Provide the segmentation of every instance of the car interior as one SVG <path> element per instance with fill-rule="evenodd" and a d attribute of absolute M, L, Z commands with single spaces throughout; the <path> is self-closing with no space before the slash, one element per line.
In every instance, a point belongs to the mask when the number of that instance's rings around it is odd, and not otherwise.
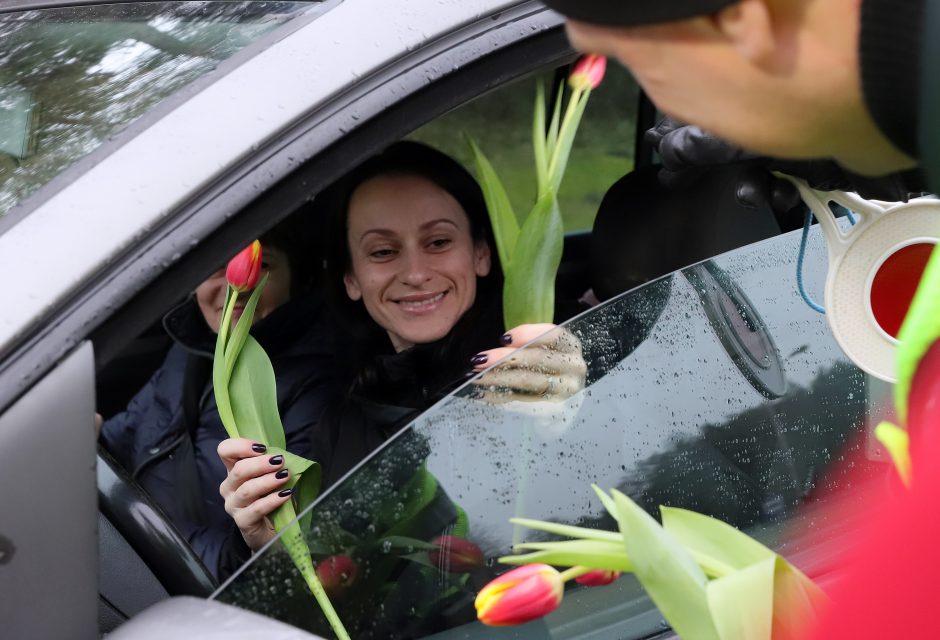
<path fill-rule="evenodd" d="M 654 154 L 641 135 L 657 121 L 655 110 L 624 69 L 613 67 L 589 104 L 560 203 L 567 216 L 565 247 L 556 285 L 556 321 L 566 321 L 591 346 L 594 388 L 599 388 L 634 353 L 655 372 L 679 373 L 653 365 L 653 356 L 683 358 L 689 354 L 679 349 L 643 356 L 647 336 L 675 329 L 679 341 L 689 338 L 669 314 L 690 313 L 676 298 L 705 311 L 701 327 L 711 326 L 729 363 L 725 375 L 742 375 L 756 398 L 753 411 L 731 430 L 719 414 L 708 415 L 709 435 L 704 441 L 688 433 L 671 442 L 659 458 L 646 459 L 646 472 L 624 485 L 652 511 L 657 504 L 676 500 L 676 486 L 695 481 L 686 471 L 703 460 L 743 459 L 743 432 L 755 424 L 775 426 L 771 402 L 788 395 L 779 351 L 766 329 L 753 289 L 742 289 L 760 251 L 751 251 L 744 272 L 733 261 L 718 264 L 708 259 L 757 243 L 766 243 L 797 228 L 802 221 L 778 219 L 771 210 L 746 208 L 734 200 L 735 168 L 712 168 L 685 191 L 672 192 L 659 185 Z M 574 58 L 557 29 L 483 58 L 396 105 L 345 137 L 343 142 L 294 171 L 281 185 L 248 205 L 251 209 L 200 247 L 203 257 L 171 269 L 155 285 L 168 309 L 188 295 L 190 288 L 254 229 L 264 229 L 308 205 L 318 189 L 392 141 L 405 138 L 428 142 L 468 164 L 469 155 L 462 131 L 476 139 L 507 178 L 521 212 L 532 190 L 528 143 L 534 82 L 557 86 Z M 154 603 L 174 595 L 215 596 L 312 630 L 327 633 L 316 612 L 297 613 L 296 597 L 259 598 L 259 584 L 289 579 L 284 563 L 262 557 L 223 590 L 155 504 L 101 446 L 98 457 L 99 536 L 99 629 L 105 634 Z M 123 409 L 161 363 L 171 343 L 152 304 L 131 304 L 95 331 L 97 408 L 106 419 Z M 634 583 L 608 590 L 578 591 L 560 619 L 548 626 L 537 624 L 522 637 L 589 637 L 584 612 L 603 610 L 620 637 L 652 637 L 664 631 L 660 618 Z M 467 618 L 467 596 L 480 578 L 474 575 L 445 584 L 430 610 L 411 614 L 416 621 L 377 615 L 373 626 L 356 629 L 360 637 L 496 637 Z M 459 393 L 449 404 L 431 410 L 381 451 L 385 457 L 407 459 L 417 433 L 432 440 L 435 459 L 452 455 L 458 443 L 442 444 L 436 434 L 470 393 Z M 797 498 L 782 490 L 752 492 L 753 509 L 737 504 L 746 498 L 727 497 L 727 502 L 757 516 L 728 513 L 745 525 L 779 522 L 773 496 L 789 505 Z M 369 510 L 368 493 L 353 482 L 334 488 L 318 501 L 318 518 L 326 522 L 348 499 Z M 471 483 L 444 464 L 431 466 L 449 495 L 469 510 Z M 815 389 L 820 396 L 841 394 L 848 379 L 863 405 L 868 382 L 844 371 L 831 389 Z M 395 565 L 385 578 L 413 582 L 416 595 L 425 585 L 425 573 Z M 478 541 L 491 559 L 506 552 L 497 542 L 507 534 L 487 530 Z M 816 468 L 793 470 L 790 457 L 780 461 L 788 482 L 801 473 L 800 482 L 810 483 Z M 595 333 L 611 331 L 602 314 L 617 316 L 624 335 L 602 341 Z M 605 527 L 596 510 L 578 511 L 573 520 Z M 778 444 L 781 429 L 768 427 L 755 436 Z M 690 489 L 685 504 L 708 506 L 707 498 Z M 565 438 L 546 444 L 552 456 L 564 456 Z M 584 422 L 587 408 L 602 413 L 601 403 L 586 399 L 578 414 Z M 602 455 L 586 434 L 580 455 Z M 366 611 L 376 599 L 349 602 L 348 611 Z M 860 410 L 855 403 L 843 422 L 854 427 Z M 388 609 L 405 607 L 399 595 L 387 595 Z M 807 364 L 805 388 L 812 390 L 814 367 Z M 579 315 L 608 300 L 600 315 Z M 571 515 L 548 510 L 538 516 L 566 519 Z M 633 308 L 651 308 L 648 318 L 626 312 Z M 512 515 L 512 504 L 486 518 Z M 706 406 L 711 398 L 706 390 L 695 406 Z M 627 612 L 628 628 L 614 625 Z M 837 356 L 831 354 L 828 366 L 838 368 Z M 605 481 L 628 482 L 608 473 Z M 844 437 L 840 430 L 826 446 Z"/>

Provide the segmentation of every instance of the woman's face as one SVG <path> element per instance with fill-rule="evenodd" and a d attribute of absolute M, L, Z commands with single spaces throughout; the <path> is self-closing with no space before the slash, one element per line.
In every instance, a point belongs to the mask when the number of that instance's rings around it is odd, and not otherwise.
<path fill-rule="evenodd" d="M 268 273 L 267 283 L 256 307 L 253 324 L 266 317 L 290 299 L 291 271 L 286 254 L 275 247 L 265 246 L 262 249 L 262 274 Z M 196 300 L 206 322 L 214 333 L 218 333 L 221 322 L 227 290 L 227 284 L 224 265 L 196 288 Z M 233 310 L 233 327 L 241 315 L 252 292 L 248 291 L 241 294 Z"/>
<path fill-rule="evenodd" d="M 351 258 L 351 269 L 344 278 L 347 293 L 352 300 L 362 300 L 371 318 L 388 332 L 396 352 L 417 344 L 428 343 L 445 337 L 475 301 L 477 277 L 488 275 L 491 266 L 489 246 L 484 242 L 474 243 L 466 213 L 453 196 L 426 178 L 415 175 L 387 175 L 373 178 L 363 183 L 352 194 L 348 211 L 348 240 Z"/>

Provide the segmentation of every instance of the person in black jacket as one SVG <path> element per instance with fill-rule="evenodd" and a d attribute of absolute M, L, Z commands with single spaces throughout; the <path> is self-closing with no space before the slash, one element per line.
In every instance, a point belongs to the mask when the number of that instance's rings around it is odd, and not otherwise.
<path fill-rule="evenodd" d="M 343 358 L 339 358 L 348 390 L 331 404 L 316 430 L 312 458 L 322 464 L 325 484 L 333 483 L 408 422 L 465 381 L 475 371 L 481 371 L 544 333 L 554 325 L 523 325 L 504 333 L 501 314 L 502 278 L 482 191 L 471 175 L 452 158 L 416 142 L 398 142 L 357 168 L 325 194 L 333 222 L 329 238 L 340 238 L 329 249 L 326 287 L 341 318 Z M 286 481 L 245 438 L 223 441 L 218 450 L 230 473 L 219 489 L 249 548 L 258 549 L 275 534 L 264 516 L 288 499 L 289 492 L 276 490 Z M 487 371 L 479 381 L 484 387 L 508 390 L 503 397 L 524 398 L 566 397 L 583 386 L 586 368 L 576 339 L 565 333 L 544 340 L 541 347 L 518 352 L 509 361 Z"/>
<path fill-rule="evenodd" d="M 232 525 L 216 489 L 227 473 L 215 450 L 226 434 L 217 409 L 211 383 L 212 356 L 226 293 L 224 266 L 197 287 L 194 295 L 166 314 L 163 324 L 174 343 L 161 366 L 123 411 L 103 422 L 100 438 L 105 447 L 161 507 L 214 576 L 218 577 L 223 545 L 232 532 Z M 295 224 L 283 224 L 262 238 L 264 268 L 270 277 L 257 307 L 252 334 L 269 354 L 276 375 L 278 404 L 284 425 L 288 451 L 307 457 L 311 452 L 311 435 L 323 409 L 332 376 L 332 343 L 319 300 L 309 292 L 311 270 L 305 264 L 310 255 Z"/>

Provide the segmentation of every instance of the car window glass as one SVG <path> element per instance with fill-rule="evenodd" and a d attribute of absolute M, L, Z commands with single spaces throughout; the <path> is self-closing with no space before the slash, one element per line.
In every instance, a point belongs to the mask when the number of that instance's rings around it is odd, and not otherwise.
<path fill-rule="evenodd" d="M 801 236 L 795 232 L 731 252 L 642 286 L 574 318 L 564 329 L 580 338 L 588 368 L 587 388 L 564 403 L 492 402 L 470 383 L 423 415 L 314 504 L 307 539 L 317 563 L 338 556 L 351 556 L 357 568 L 352 583 L 334 600 L 353 637 L 526 638 L 648 637 L 662 632 L 665 623 L 631 575 L 607 587 L 586 589 L 571 584 L 558 611 L 523 628 L 489 629 L 474 621 L 473 597 L 487 581 L 507 568 L 496 561 L 517 543 L 545 538 L 508 522 L 515 516 L 614 529 L 591 489 L 592 483 L 626 492 L 652 513 L 661 504 L 690 508 L 723 519 L 784 552 L 811 574 L 826 563 L 825 544 L 852 524 L 813 507 L 829 504 L 832 489 L 850 485 L 859 466 L 888 469 L 865 430 L 890 406 L 888 388 L 851 364 L 833 339 L 824 316 L 810 309 L 799 296 L 794 277 Z M 329 636 L 328 627 L 285 553 L 276 542 L 251 560 L 215 597 Z M 481 549 L 486 560 L 474 570 L 433 552 L 432 539 L 446 534 L 464 537 Z M 828 264 L 822 239 L 811 237 L 804 265 L 806 287 L 820 291 Z"/>
<path fill-rule="evenodd" d="M 0 14 L 0 215 L 142 115 L 156 103 L 207 72 L 268 31 L 310 7 L 312 2 L 148 2 L 38 10 Z"/>
<path fill-rule="evenodd" d="M 418 129 L 409 137 L 427 143 L 458 159 L 473 170 L 472 156 L 463 133 L 471 136 L 489 158 L 504 184 L 517 216 L 524 217 L 532 206 L 536 187 L 531 135 L 534 99 L 537 83 L 542 81 L 551 100 L 551 88 L 559 82 L 556 72 L 548 71 L 520 81 L 474 100 Z M 602 85 L 593 92 L 581 123 L 559 195 L 559 203 L 567 233 L 590 229 L 603 196 L 611 184 L 633 168 L 637 105 L 639 97 L 638 85 L 629 73 L 618 65 L 610 65 Z"/>

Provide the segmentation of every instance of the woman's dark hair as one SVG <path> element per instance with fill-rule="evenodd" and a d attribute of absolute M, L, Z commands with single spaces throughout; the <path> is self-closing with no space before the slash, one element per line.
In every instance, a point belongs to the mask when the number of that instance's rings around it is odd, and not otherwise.
<path fill-rule="evenodd" d="M 474 303 L 448 335 L 434 346 L 442 363 L 469 350 L 469 355 L 493 346 L 501 331 L 501 300 L 503 276 L 482 191 L 478 183 L 464 167 L 447 155 L 421 143 L 401 140 L 369 159 L 341 179 L 320 196 L 328 209 L 329 223 L 326 251 L 326 291 L 332 307 L 337 312 L 340 328 L 348 332 L 355 352 L 350 360 L 358 383 L 365 384 L 370 380 L 369 362 L 379 355 L 393 351 L 387 333 L 368 314 L 362 302 L 349 300 L 343 278 L 352 266 L 348 238 L 348 209 L 353 194 L 360 185 L 377 176 L 416 175 L 431 181 L 448 193 L 460 204 L 468 219 L 472 237 L 475 242 L 486 242 L 490 248 L 492 266 L 487 276 L 477 278 L 477 293 Z M 480 327 L 495 327 L 493 336 L 480 337 L 488 332 Z"/>

